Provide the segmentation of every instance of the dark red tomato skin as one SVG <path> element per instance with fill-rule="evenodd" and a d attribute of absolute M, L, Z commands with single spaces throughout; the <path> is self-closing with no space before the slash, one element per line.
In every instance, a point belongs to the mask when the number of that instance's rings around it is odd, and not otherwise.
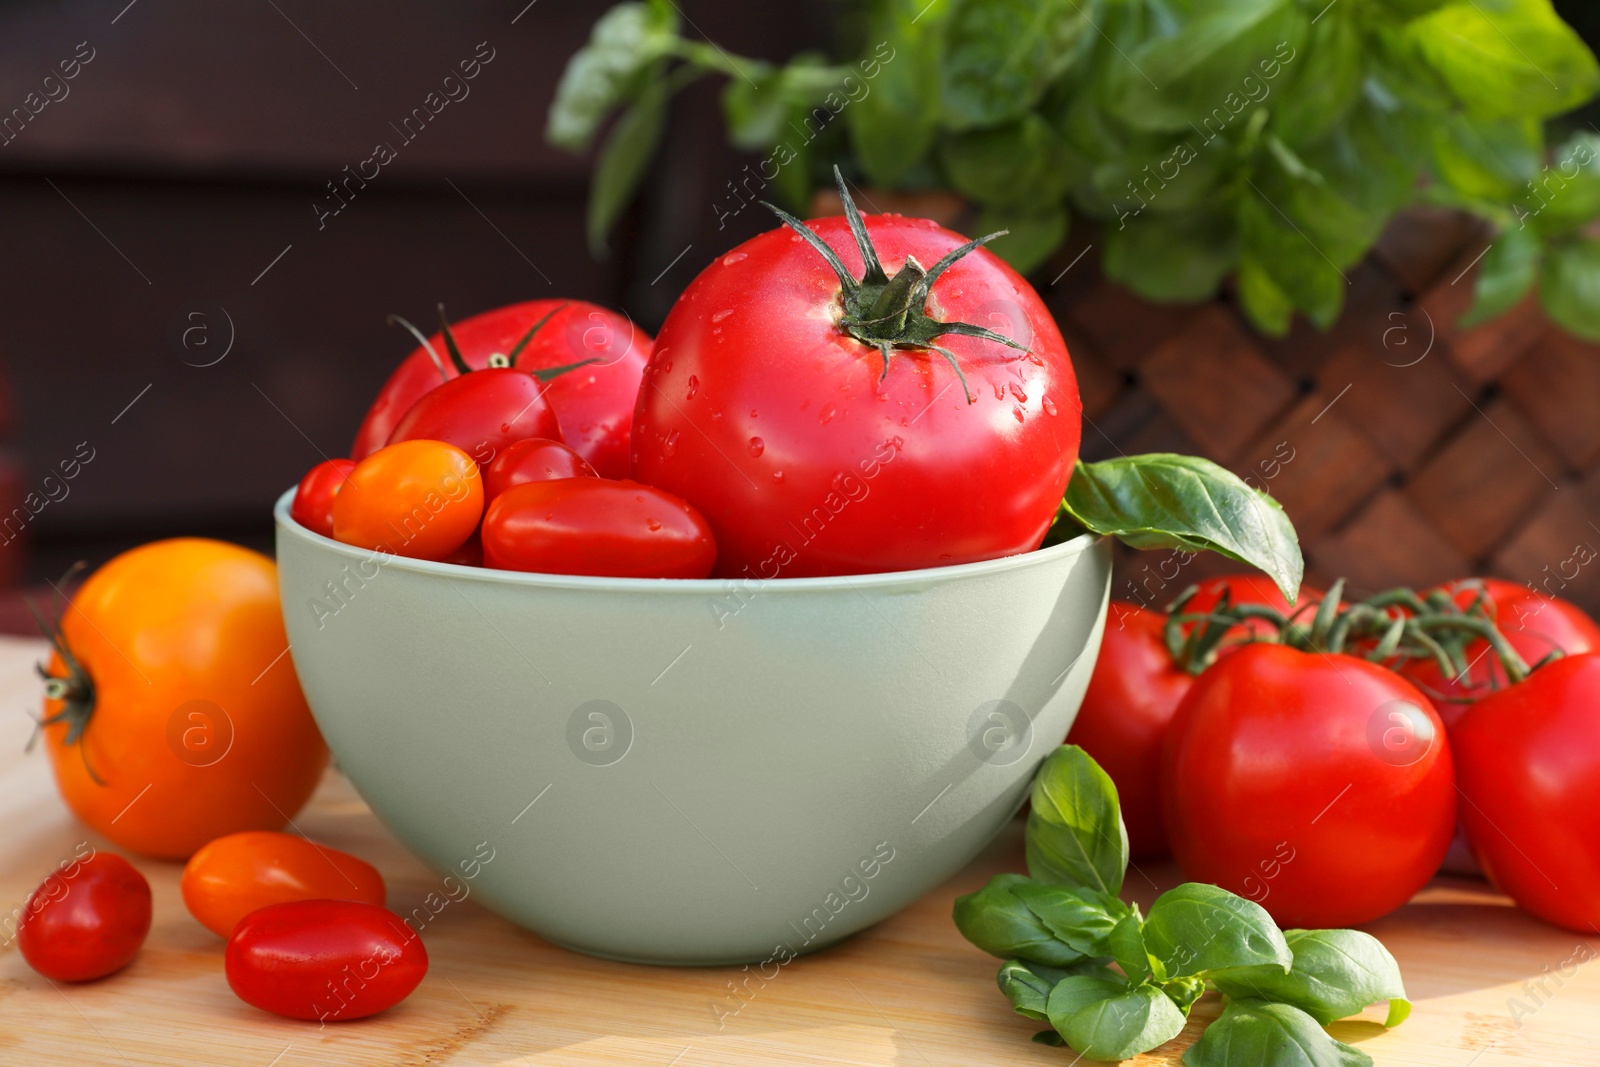
<path fill-rule="evenodd" d="M 1252 644 L 1218 661 L 1197 679 L 1175 714 L 1163 750 L 1166 826 L 1175 857 L 1187 875 L 1255 899 L 1284 927 L 1343 927 L 1370 921 L 1404 904 L 1435 873 L 1455 831 L 1456 801 L 1451 755 L 1442 724 L 1426 698 L 1403 678 L 1377 665 L 1348 655 L 1308 654 L 1278 644 Z M 1410 705 L 1413 724 L 1393 751 L 1385 752 L 1394 700 Z"/>
<path fill-rule="evenodd" d="M 1457 604 L 1465 608 L 1482 593 L 1488 599 L 1497 624 L 1513 648 L 1531 666 L 1555 651 L 1577 653 L 1600 650 L 1600 626 L 1571 602 L 1542 594 L 1524 585 L 1500 579 L 1470 579 L 1448 583 L 1440 588 L 1451 593 Z M 1464 652 L 1471 665 L 1465 679 L 1444 678 L 1433 660 L 1413 660 L 1402 665 L 1399 670 L 1427 693 L 1436 693 L 1446 698 L 1435 701 L 1447 727 L 1453 727 L 1463 714 L 1471 699 L 1481 698 L 1505 685 L 1504 671 L 1482 642 L 1474 642 Z"/>
<path fill-rule="evenodd" d="M 484 565 L 493 568 L 563 574 L 644 578 L 706 578 L 710 573 L 718 550 L 707 522 L 690 504 L 662 490 L 634 482 L 587 478 L 526 483 L 506 491 L 490 505 L 483 522 Z"/>
<path fill-rule="evenodd" d="M 314 900 L 270 905 L 247 915 L 235 928 L 225 949 L 225 975 L 234 993 L 251 1006 L 289 1018 L 332 1021 L 358 1019 L 389 1009 L 410 994 L 427 974 L 428 956 L 420 938 L 394 913 L 376 905 L 354 901 Z"/>
<path fill-rule="evenodd" d="M 509 444 L 531 437 L 560 439 L 560 429 L 555 412 L 543 395 L 547 387 L 525 371 L 508 368 L 492 368 L 451 379 L 424 395 L 395 425 L 388 444 L 411 440 L 436 440 L 452 444 L 472 457 L 482 470 Z"/>
<path fill-rule="evenodd" d="M 1065 742 L 1083 747 L 1102 767 L 1116 785 L 1133 858 L 1159 858 L 1169 853 L 1161 799 L 1161 750 L 1166 731 L 1180 701 L 1195 679 L 1174 665 L 1162 637 L 1168 616 L 1124 602 L 1112 601 L 1100 650 L 1082 705 Z"/>
<path fill-rule="evenodd" d="M 302 526 L 328 538 L 333 538 L 332 515 L 332 500 L 355 466 L 355 461 L 347 459 L 330 459 L 316 465 L 299 482 L 291 507 L 291 517 Z"/>
<path fill-rule="evenodd" d="M 1600 653 L 1579 653 L 1542 666 L 1522 682 L 1481 699 L 1465 711 L 1450 735 L 1462 797 L 1461 818 L 1480 865 L 1493 883 L 1533 915 L 1583 934 L 1593 934 L 1600 923 Z"/>
<path fill-rule="evenodd" d="M 1319 602 L 1323 596 L 1322 592 L 1309 586 L 1302 586 L 1293 605 L 1288 602 L 1272 580 L 1261 574 L 1241 573 L 1218 576 L 1198 582 L 1197 593 L 1183 606 L 1182 613 L 1197 613 L 1211 611 L 1221 602 L 1223 594 L 1227 593 L 1231 604 L 1249 604 L 1270 607 L 1287 615 L 1302 607 Z M 1250 619 L 1242 624 L 1241 630 L 1264 637 L 1271 632 L 1272 626 L 1264 620 Z M 1238 646 L 1230 642 L 1242 634 L 1229 636 L 1230 643 L 1219 648 L 1220 654 L 1226 654 Z M 1310 613 L 1303 613 L 1299 620 L 1306 621 Z"/>
<path fill-rule="evenodd" d="M 548 384 L 547 399 L 558 414 L 562 438 L 607 477 L 618 478 L 627 476 L 629 437 L 639 383 L 652 348 L 651 337 L 623 316 L 583 301 L 537 300 L 504 306 L 454 323 L 450 328 L 469 367 L 485 368 L 492 353 L 509 354 L 531 327 L 547 314 L 554 313 L 518 357 L 517 367 L 524 370 L 543 370 L 591 359 L 598 361 L 564 374 Z M 359 460 L 387 443 L 395 425 L 417 400 L 441 383 L 440 373 L 425 349 L 418 347 L 399 366 L 384 385 L 360 427 L 350 455 Z M 441 360 L 446 360 L 446 377 L 455 378 L 440 334 L 429 339 Z"/>
<path fill-rule="evenodd" d="M 880 353 L 839 331 L 840 283 L 821 256 L 797 235 L 781 227 L 749 240 L 707 267 L 678 299 L 662 328 L 641 388 L 633 433 L 633 477 L 683 496 L 708 518 L 719 545 L 718 575 L 759 579 L 890 571 L 955 564 L 1024 552 L 1037 547 L 1053 518 L 1079 450 L 1081 410 L 1076 380 L 1060 331 L 1031 286 L 999 259 L 982 248 L 955 263 L 934 283 L 927 310 L 935 317 L 984 325 L 1031 348 L 1029 353 L 970 337 L 945 336 L 937 342 L 957 355 L 975 399 L 970 405 L 952 368 L 931 350 L 897 351 L 884 378 Z M 910 254 L 928 266 L 965 239 L 924 219 L 869 214 L 864 220 L 886 270 L 893 274 Z M 807 222 L 859 277 L 861 260 L 842 216 Z"/>
<path fill-rule="evenodd" d="M 52 874 L 30 896 L 17 929 L 18 947 L 27 963 L 38 973 L 56 981 L 80 982 L 100 978 L 120 970 L 135 958 L 149 930 L 152 914 L 152 893 L 144 876 L 122 857 L 107 853 L 96 853 L 64 870 Z"/>
<path fill-rule="evenodd" d="M 573 449 L 559 441 L 537 438 L 531 438 L 511 443 L 496 456 L 483 471 L 485 498 L 487 503 L 514 486 L 535 481 L 545 481 L 579 477 L 599 477 L 594 467 Z"/>

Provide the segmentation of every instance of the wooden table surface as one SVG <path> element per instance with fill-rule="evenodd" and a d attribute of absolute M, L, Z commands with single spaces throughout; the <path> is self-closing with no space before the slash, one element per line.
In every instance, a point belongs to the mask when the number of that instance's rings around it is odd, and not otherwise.
<path fill-rule="evenodd" d="M 8 935 L 0 947 L 0 1066 L 217 1064 L 241 1067 L 328 1065 L 626 1064 L 647 1067 L 765 1064 L 1072 1065 L 1076 1053 L 1029 1043 L 1039 1024 L 1015 1016 L 992 982 L 998 963 L 961 940 L 950 920 L 951 900 L 999 871 L 1021 868 L 1021 823 L 1016 821 L 982 857 L 908 910 L 828 951 L 793 961 L 765 983 L 737 969 L 655 969 L 596 960 L 555 947 L 480 908 L 470 897 L 447 905 L 424 930 L 432 969 L 412 997 L 387 1014 L 323 1027 L 268 1016 L 235 999 L 222 976 L 222 942 L 187 916 L 179 896 L 177 864 L 136 860 L 156 895 L 154 921 L 143 951 L 128 970 L 81 986 L 52 983 L 28 969 Z M 1401 911 L 1368 927 L 1398 958 L 1416 1009 L 1406 1025 L 1385 1034 L 1378 1011 L 1334 1026 L 1334 1034 L 1367 1050 L 1381 1067 L 1491 1067 L 1509 1062 L 1559 1067 L 1600 1063 L 1600 943 L 1533 920 L 1481 883 L 1453 879 L 1432 885 Z M 0 905 L 8 916 L 51 868 L 86 841 L 99 850 L 112 846 L 77 823 L 56 797 L 44 754 L 22 755 L 38 693 L 30 670 L 41 643 L 0 637 L 0 703 L 11 709 L 0 727 Z M 382 828 L 344 780 L 331 773 L 296 824 L 307 834 L 372 861 L 388 879 L 390 907 L 407 914 L 441 884 Z M 1175 1064 L 1219 1006 L 1208 994 L 1179 1038 L 1131 1064 Z M 1171 866 L 1130 871 L 1127 891 L 1144 905 L 1180 878 Z"/>

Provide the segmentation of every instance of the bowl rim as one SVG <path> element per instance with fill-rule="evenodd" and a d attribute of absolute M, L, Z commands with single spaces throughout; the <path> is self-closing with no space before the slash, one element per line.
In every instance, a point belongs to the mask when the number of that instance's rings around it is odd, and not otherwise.
<path fill-rule="evenodd" d="M 951 581 L 1044 565 L 1065 557 L 1078 556 L 1103 539 L 1087 532 L 1054 545 L 1008 556 L 947 566 L 900 571 L 813 577 L 670 579 L 567 575 L 512 571 L 389 555 L 380 565 L 418 574 L 467 579 L 490 584 L 612 592 L 664 594 L 726 595 L 730 589 L 753 587 L 772 592 L 790 591 L 859 590 L 869 588 L 921 587 L 932 581 Z M 297 488 L 291 487 L 280 496 L 272 509 L 278 529 L 309 544 L 358 562 L 382 557 L 378 552 L 344 544 L 305 528 L 291 517 L 290 508 Z"/>

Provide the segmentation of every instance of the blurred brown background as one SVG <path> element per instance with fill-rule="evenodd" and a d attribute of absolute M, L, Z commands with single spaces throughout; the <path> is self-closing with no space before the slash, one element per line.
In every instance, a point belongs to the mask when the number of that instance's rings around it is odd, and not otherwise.
<path fill-rule="evenodd" d="M 64 58 L 92 53 L 63 97 L 9 130 L 0 157 L 4 225 L 0 519 L 32 493 L 36 513 L 0 531 L 0 576 L 9 584 L 41 583 L 81 557 L 95 564 L 135 542 L 190 532 L 270 547 L 270 502 L 321 457 L 344 454 L 368 400 L 410 343 L 382 322 L 391 311 L 421 322 L 442 299 L 455 317 L 548 293 L 618 305 L 652 330 L 678 292 L 712 256 L 768 225 L 748 211 L 719 231 L 713 204 L 745 161 L 726 148 L 713 85 L 696 85 L 675 102 L 673 134 L 605 262 L 590 257 L 581 232 L 589 163 L 543 145 L 543 117 L 563 65 L 606 5 L 565 0 L 315 5 L 296 0 L 220 5 L 181 0 L 98 1 L 0 6 L 0 116 L 23 103 Z M 1349 310 L 1335 331 L 1268 343 L 1250 333 L 1227 304 L 1154 309 L 1098 280 L 1093 233 L 1080 233 L 1036 281 L 1059 315 L 1083 380 L 1086 456 L 1153 450 L 1199 451 L 1225 462 L 1283 500 L 1304 538 L 1314 580 L 1347 573 L 1361 590 L 1483 571 L 1534 583 L 1599 608 L 1600 352 L 1552 332 L 1531 304 L 1471 335 L 1455 331 L 1484 237 L 1448 214 L 1413 214 L 1396 223 L 1373 258 L 1350 274 Z M 779 5 L 685 2 L 686 22 L 741 53 L 776 58 L 827 44 L 833 5 L 821 0 Z M 1159 602 L 1218 565 L 1200 560 L 1176 574 L 1159 556 L 1126 557 L 1115 595 Z M 408 143 L 393 128 L 485 41 L 493 56 L 469 88 Z M 321 226 L 315 204 L 382 140 L 397 145 L 399 156 Z M 1557 5 L 1594 40 L 1592 4 Z M 43 479 L 92 452 L 70 481 Z"/>

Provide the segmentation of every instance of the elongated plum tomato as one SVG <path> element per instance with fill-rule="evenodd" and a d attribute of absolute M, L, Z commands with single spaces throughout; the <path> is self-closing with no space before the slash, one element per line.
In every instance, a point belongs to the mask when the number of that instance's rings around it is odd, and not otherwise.
<path fill-rule="evenodd" d="M 1522 584 L 1498 579 L 1461 579 L 1440 587 L 1465 609 L 1481 596 L 1509 644 L 1531 666 L 1554 652 L 1577 653 L 1600 650 L 1600 626 L 1579 608 L 1564 599 L 1544 595 Z M 1425 692 L 1442 697 L 1435 702 L 1447 727 L 1454 727 L 1470 702 L 1506 685 L 1505 675 L 1498 660 L 1482 641 L 1473 641 L 1463 650 L 1469 666 L 1464 678 L 1444 677 L 1433 659 L 1408 660 L 1398 669 Z"/>
<path fill-rule="evenodd" d="M 1257 643 L 1220 659 L 1197 678 L 1174 715 L 1163 749 L 1164 805 L 1169 842 L 1181 867 L 1190 878 L 1218 885 L 1260 903 L 1283 927 L 1342 927 L 1370 921 L 1404 904 L 1436 871 L 1454 832 L 1456 799 L 1451 757 L 1441 722 L 1427 699 L 1409 682 L 1376 664 L 1349 655 L 1304 653 L 1280 644 Z"/>
<path fill-rule="evenodd" d="M 103 977 L 123 968 L 136 956 L 147 934 L 152 919 L 152 895 L 147 880 L 126 860 L 114 854 L 96 852 L 53 873 L 29 896 L 16 932 L 18 946 L 27 963 L 41 975 L 59 981 L 85 981 Z"/>
<path fill-rule="evenodd" d="M 515 442 L 502 450 L 484 470 L 485 501 L 491 502 L 510 487 L 535 481 L 546 481 L 580 477 L 598 477 L 597 472 L 582 456 L 560 441 L 532 438 Z"/>
<path fill-rule="evenodd" d="M 355 461 L 346 459 L 330 459 L 316 465 L 303 477 L 297 488 L 291 507 L 291 517 L 301 525 L 325 537 L 333 538 L 332 513 L 332 501 L 337 492 L 355 466 Z"/>
<path fill-rule="evenodd" d="M 588 360 L 594 361 L 549 381 L 547 399 L 558 415 L 561 437 L 607 478 L 627 476 L 629 437 L 640 380 L 653 345 L 650 336 L 621 315 L 587 302 L 543 299 L 504 306 L 451 324 L 451 332 L 466 364 L 475 369 L 488 368 L 492 355 L 515 356 L 514 367 L 527 371 L 552 369 Z M 357 461 L 386 444 L 399 420 L 421 397 L 441 384 L 441 373 L 427 350 L 419 346 L 399 365 L 382 388 L 359 429 L 351 454 Z M 441 360 L 448 355 L 441 331 L 429 340 Z M 460 372 L 446 359 L 444 376 L 454 378 Z M 544 321 L 529 339 L 529 331 Z"/>
<path fill-rule="evenodd" d="M 434 440 L 411 440 L 387 446 L 358 463 L 333 502 L 334 537 L 343 543 L 413 558 L 441 560 L 451 556 L 471 537 L 483 513 L 483 488 L 478 466 L 467 453 L 452 445 Z"/>
<path fill-rule="evenodd" d="M 63 614 L 47 673 L 43 736 L 61 794 L 77 818 L 124 849 L 165 859 L 185 859 L 212 838 L 242 830 L 279 828 L 301 808 L 320 779 L 328 754 L 302 694 L 286 638 L 275 564 L 264 555 L 213 540 L 183 538 L 145 544 L 111 559 L 84 582 Z"/>
<path fill-rule="evenodd" d="M 544 396 L 546 386 L 531 374 L 509 368 L 493 368 L 472 372 L 446 381 L 420 398 L 395 426 L 388 444 L 411 440 L 434 440 L 452 444 L 474 458 L 481 468 L 487 466 L 499 452 L 512 443 L 529 437 L 560 439 L 560 430 L 554 411 Z"/>
<path fill-rule="evenodd" d="M 383 879 L 373 866 L 351 855 L 296 835 L 277 832 L 243 832 L 219 837 L 196 852 L 185 867 L 179 884 L 185 905 L 199 923 L 223 937 L 229 937 L 240 920 L 260 907 L 300 900 L 331 899 L 354 900 L 381 906 L 385 901 L 386 891 Z"/>
<path fill-rule="evenodd" d="M 712 263 L 683 292 L 662 328 L 641 389 L 633 434 L 633 477 L 684 497 L 709 520 L 719 549 L 716 574 L 759 579 L 903 570 L 980 560 L 1036 549 L 1053 520 L 1078 452 L 1081 411 L 1075 375 L 1059 330 L 1031 285 L 982 247 L 947 262 L 965 240 L 929 220 L 879 214 L 863 219 L 859 245 L 845 216 L 798 222 L 758 235 Z M 842 261 L 837 270 L 796 227 Z"/>
<path fill-rule="evenodd" d="M 254 1007 L 290 1018 L 347 1022 L 389 1009 L 411 993 L 426 974 L 429 959 L 420 937 L 396 914 L 373 904 L 341 900 L 311 900 L 270 905 L 249 914 L 234 929 L 225 948 L 225 975 L 235 994 Z"/>
<path fill-rule="evenodd" d="M 1195 678 L 1175 665 L 1162 637 L 1168 616 L 1124 602 L 1112 601 L 1098 657 L 1082 705 L 1065 741 L 1081 746 L 1106 771 L 1117 788 L 1132 857 L 1155 858 L 1169 853 L 1162 812 L 1161 753 L 1165 733 L 1180 701 Z"/>
<path fill-rule="evenodd" d="M 507 490 L 494 500 L 485 515 L 482 537 L 486 567 L 548 573 L 643 578 L 705 578 L 710 572 L 718 552 L 707 522 L 690 504 L 662 490 L 634 482 L 587 478 L 525 483 Z"/>
<path fill-rule="evenodd" d="M 1491 881 L 1529 912 L 1547 921 L 1590 936 L 1600 924 L 1600 653 L 1579 653 L 1537 668 L 1524 681 L 1484 697 L 1466 709 L 1449 735 L 1463 802 L 1460 817 L 1479 863 Z"/>

